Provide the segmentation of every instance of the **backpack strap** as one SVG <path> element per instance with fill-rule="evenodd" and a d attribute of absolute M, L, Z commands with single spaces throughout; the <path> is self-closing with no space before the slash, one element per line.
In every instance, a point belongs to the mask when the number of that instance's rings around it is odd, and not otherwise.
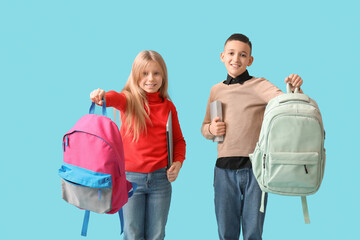
<path fill-rule="evenodd" d="M 84 238 L 87 234 L 88 224 L 90 215 L 90 211 L 89 210 L 85 210 L 84 218 L 83 223 L 82 229 L 81 236 L 84 236 Z"/>
<path fill-rule="evenodd" d="M 265 207 L 265 193 L 266 192 L 262 191 L 261 201 L 260 212 L 264 213 Z"/>
<path fill-rule="evenodd" d="M 121 208 L 118 212 L 119 215 L 120 225 L 121 230 L 120 235 L 123 233 L 124 225 L 123 209 L 124 208 Z"/>
<path fill-rule="evenodd" d="M 292 89 L 291 91 L 292 85 L 289 83 L 287 83 L 287 93 L 292 93 Z M 299 93 L 299 88 L 295 88 L 294 93 Z"/>
<path fill-rule="evenodd" d="M 137 189 L 137 185 L 136 183 L 127 181 L 128 197 L 129 198 L 131 197 L 136 190 Z M 119 216 L 121 232 L 120 235 L 123 233 L 124 225 L 123 208 L 121 208 L 118 212 Z"/>
<path fill-rule="evenodd" d="M 132 197 L 132 195 L 133 195 L 137 188 L 137 184 L 135 182 L 131 182 L 127 181 L 128 198 Z"/>
<path fill-rule="evenodd" d="M 302 204 L 303 212 L 305 224 L 310 224 L 309 214 L 308 209 L 306 196 L 301 196 L 301 200 Z"/>
<path fill-rule="evenodd" d="M 105 99 L 103 99 L 102 114 L 103 116 L 107 116 L 106 106 Z M 92 102 L 90 107 L 89 110 L 89 114 L 94 114 L 95 112 L 95 104 L 96 103 Z"/>

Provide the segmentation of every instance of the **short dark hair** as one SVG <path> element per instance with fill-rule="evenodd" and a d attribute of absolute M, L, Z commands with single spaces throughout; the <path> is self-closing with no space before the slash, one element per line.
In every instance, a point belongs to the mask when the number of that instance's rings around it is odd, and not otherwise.
<path fill-rule="evenodd" d="M 251 52 L 252 50 L 252 46 L 251 42 L 248 37 L 242 34 L 238 33 L 235 33 L 231 35 L 226 41 L 224 45 L 224 47 L 227 43 L 227 42 L 235 40 L 248 44 L 250 47 Z"/>

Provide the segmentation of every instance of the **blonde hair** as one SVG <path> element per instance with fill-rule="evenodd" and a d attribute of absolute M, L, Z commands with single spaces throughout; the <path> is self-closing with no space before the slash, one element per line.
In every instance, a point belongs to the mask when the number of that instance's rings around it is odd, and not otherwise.
<path fill-rule="evenodd" d="M 151 119 L 149 118 L 150 111 L 145 91 L 139 86 L 139 82 L 141 78 L 141 74 L 151 61 L 157 62 L 161 68 L 162 84 L 159 90 L 160 93 L 159 96 L 164 99 L 170 99 L 167 92 L 168 86 L 168 80 L 166 64 L 160 54 L 154 51 L 145 50 L 139 53 L 136 57 L 133 63 L 131 72 L 127 82 L 124 87 L 122 91 L 125 94 L 127 103 L 126 102 L 125 121 L 127 127 L 125 135 L 130 134 L 133 136 L 133 142 L 138 141 L 140 134 L 147 131 L 146 125 L 146 121 Z"/>

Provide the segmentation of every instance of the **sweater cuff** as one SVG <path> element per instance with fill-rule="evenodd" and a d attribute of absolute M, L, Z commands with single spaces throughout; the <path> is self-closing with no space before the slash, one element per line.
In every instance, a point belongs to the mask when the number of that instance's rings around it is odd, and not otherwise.
<path fill-rule="evenodd" d="M 108 92 L 106 92 L 105 95 L 105 102 L 107 107 L 112 107 L 113 105 L 111 104 L 113 104 L 111 100 L 112 100 L 112 95 L 114 94 L 110 91 Z"/>
<path fill-rule="evenodd" d="M 176 160 L 173 162 L 180 162 L 181 164 L 181 168 L 185 159 L 181 159 L 183 160 Z"/>
<path fill-rule="evenodd" d="M 216 136 L 214 135 L 210 132 L 210 122 L 209 124 L 205 124 L 203 127 L 203 134 L 205 138 L 210 140 L 214 138 Z"/>
<path fill-rule="evenodd" d="M 120 110 L 121 111 L 125 111 L 126 107 L 126 95 L 125 97 L 124 93 L 118 93 L 114 91 L 111 90 L 111 91 L 106 92 L 105 97 L 106 106 L 109 107 L 114 107 Z"/>

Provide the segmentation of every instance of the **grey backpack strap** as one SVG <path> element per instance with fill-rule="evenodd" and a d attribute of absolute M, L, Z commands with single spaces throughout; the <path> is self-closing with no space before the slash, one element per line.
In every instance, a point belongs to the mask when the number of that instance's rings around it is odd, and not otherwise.
<path fill-rule="evenodd" d="M 116 122 L 116 110 L 117 109 L 113 108 L 114 120 L 115 124 Z"/>
<path fill-rule="evenodd" d="M 118 126 L 119 130 L 121 126 L 121 122 L 120 111 L 114 108 L 113 107 L 114 121 Z M 117 115 L 119 115 L 119 119 L 118 124 L 116 121 Z"/>
<path fill-rule="evenodd" d="M 301 200 L 302 204 L 303 212 L 305 224 L 310 224 L 309 214 L 308 209 L 306 196 L 301 196 Z"/>
<path fill-rule="evenodd" d="M 260 212 L 264 213 L 265 207 L 265 193 L 266 192 L 262 191 L 261 201 Z"/>

